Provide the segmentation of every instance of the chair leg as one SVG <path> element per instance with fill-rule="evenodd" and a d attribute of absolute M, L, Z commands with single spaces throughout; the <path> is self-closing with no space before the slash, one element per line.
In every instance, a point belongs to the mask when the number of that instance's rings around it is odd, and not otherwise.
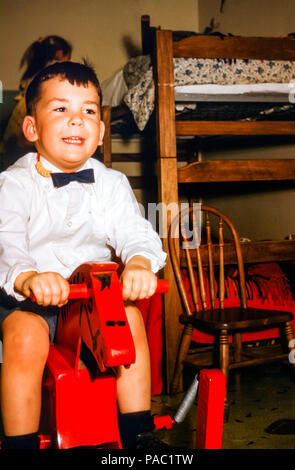
<path fill-rule="evenodd" d="M 289 361 L 292 365 L 294 370 L 295 370 L 295 337 L 293 329 L 291 322 L 287 322 L 284 327 L 284 333 L 286 338 L 287 344 L 289 351 Z"/>
<path fill-rule="evenodd" d="M 239 362 L 241 360 L 242 342 L 242 337 L 241 333 L 235 333 L 233 336 L 234 354 L 234 360 L 235 362 Z"/>
<path fill-rule="evenodd" d="M 233 352 L 234 362 L 239 362 L 241 361 L 242 353 L 242 334 L 240 333 L 234 333 L 233 336 Z M 241 375 L 239 369 L 238 368 L 235 372 L 235 381 L 236 385 L 240 385 L 240 379 Z"/>
<path fill-rule="evenodd" d="M 181 338 L 180 343 L 179 349 L 177 355 L 174 372 L 171 384 L 170 391 L 171 396 L 175 394 L 179 391 L 179 385 L 181 376 L 183 369 L 183 362 L 187 354 L 191 341 L 193 329 L 190 325 L 184 327 Z"/>
<path fill-rule="evenodd" d="M 229 364 L 229 343 L 228 334 L 227 330 L 221 330 L 219 338 L 219 352 L 220 356 L 219 358 L 220 364 L 220 368 L 223 373 L 225 377 L 225 390 L 224 411 L 224 421 L 228 421 L 229 414 L 228 391 L 228 386 Z"/>

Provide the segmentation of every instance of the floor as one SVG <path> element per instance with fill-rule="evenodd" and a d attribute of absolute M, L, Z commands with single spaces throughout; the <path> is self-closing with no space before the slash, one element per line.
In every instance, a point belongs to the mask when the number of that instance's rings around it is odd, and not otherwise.
<path fill-rule="evenodd" d="M 277 363 L 265 366 L 254 367 L 245 369 L 241 372 L 239 385 L 237 382 L 233 372 L 230 378 L 229 389 L 229 396 L 230 410 L 228 422 L 224 424 L 223 430 L 222 449 L 295 449 L 295 378 L 293 370 L 287 365 Z M 195 431 L 196 404 L 195 402 L 184 422 L 174 426 L 172 430 L 165 432 L 161 439 L 173 446 L 183 446 L 194 449 Z M 183 394 L 179 394 L 175 397 L 171 398 L 165 395 L 153 397 L 152 408 L 154 413 L 174 415 L 181 401 Z M 271 430 L 265 430 L 272 424 Z"/>
<path fill-rule="evenodd" d="M 274 364 L 266 366 L 262 366 L 244 369 L 240 376 L 240 384 L 236 381 L 233 372 L 230 378 L 229 391 L 230 412 L 228 422 L 224 424 L 223 430 L 222 449 L 295 449 L 295 375 L 290 366 L 279 364 Z M 196 422 L 196 401 L 183 423 L 174 426 L 171 430 L 161 432 L 161 440 L 173 446 L 182 446 L 190 449 L 194 449 Z M 166 395 L 152 397 L 152 413 L 157 414 L 168 414 L 173 418 L 183 398 L 184 394 L 179 394 L 174 397 L 170 397 Z M 196 373 L 187 370 L 184 383 L 186 388 Z M 275 434 L 265 431 L 271 424 Z M 0 437 L 2 432 L 0 418 Z M 285 433 L 278 435 L 278 430 Z"/>

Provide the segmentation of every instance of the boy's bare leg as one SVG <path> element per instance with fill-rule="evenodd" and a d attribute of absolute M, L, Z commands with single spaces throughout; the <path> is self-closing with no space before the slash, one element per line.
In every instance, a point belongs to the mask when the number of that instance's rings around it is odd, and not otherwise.
<path fill-rule="evenodd" d="M 4 320 L 2 324 L 3 340 L 3 362 L 1 370 L 1 399 L 2 417 L 4 429 L 6 436 L 12 436 L 30 434 L 38 431 L 41 407 L 41 391 L 42 377 L 48 354 L 49 348 L 49 328 L 45 320 L 40 316 L 29 312 L 15 311 Z"/>
<path fill-rule="evenodd" d="M 150 357 L 144 322 L 141 313 L 138 308 L 131 304 L 125 306 L 126 313 L 133 337 L 136 353 L 136 362 L 129 367 L 131 368 L 120 367 L 118 372 L 117 383 L 117 392 L 119 409 L 121 413 L 131 413 L 140 411 L 149 410 L 151 405 L 151 385 L 150 362 Z"/>

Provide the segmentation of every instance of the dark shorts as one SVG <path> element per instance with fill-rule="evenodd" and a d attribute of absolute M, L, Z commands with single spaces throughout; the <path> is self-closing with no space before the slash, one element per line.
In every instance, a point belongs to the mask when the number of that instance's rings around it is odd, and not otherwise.
<path fill-rule="evenodd" d="M 31 312 L 39 315 L 44 318 L 47 323 L 49 327 L 50 341 L 53 341 L 55 333 L 56 328 L 57 318 L 59 308 L 54 306 L 43 307 L 34 302 L 29 299 L 22 301 L 18 301 L 13 297 L 8 295 L 0 288 L 0 338 L 2 338 L 2 322 L 12 313 L 17 310 Z"/>

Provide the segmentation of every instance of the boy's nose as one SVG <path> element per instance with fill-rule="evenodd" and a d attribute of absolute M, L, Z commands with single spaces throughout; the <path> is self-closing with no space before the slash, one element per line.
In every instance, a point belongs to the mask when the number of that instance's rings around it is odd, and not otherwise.
<path fill-rule="evenodd" d="M 83 120 L 81 116 L 79 115 L 74 115 L 76 116 L 72 116 L 69 121 L 69 125 L 72 126 L 82 126 L 83 124 Z"/>

